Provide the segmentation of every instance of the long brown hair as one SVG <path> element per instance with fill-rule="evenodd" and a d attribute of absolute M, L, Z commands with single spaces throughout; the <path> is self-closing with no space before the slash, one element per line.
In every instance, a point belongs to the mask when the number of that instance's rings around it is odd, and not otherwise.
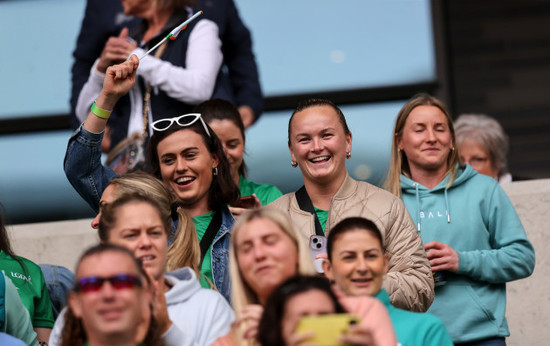
<path fill-rule="evenodd" d="M 411 112 L 418 106 L 433 106 L 438 108 L 446 117 L 451 135 L 453 145 L 456 143 L 455 134 L 451 116 L 448 110 L 442 101 L 430 95 L 422 93 L 411 98 L 401 109 L 398 114 L 394 127 L 391 154 L 390 165 L 387 179 L 385 183 L 385 188 L 396 196 L 401 197 L 400 175 L 403 174 L 410 178 L 411 176 L 408 160 L 404 152 L 398 149 L 398 142 L 402 137 L 405 124 Z M 448 172 L 452 172 L 452 176 L 449 182 L 449 187 L 455 179 L 459 160 L 457 150 L 452 150 L 447 158 Z"/>

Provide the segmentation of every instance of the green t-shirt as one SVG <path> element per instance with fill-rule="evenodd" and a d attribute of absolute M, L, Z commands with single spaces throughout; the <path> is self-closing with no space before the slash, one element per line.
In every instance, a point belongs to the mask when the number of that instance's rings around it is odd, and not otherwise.
<path fill-rule="evenodd" d="M 270 203 L 278 198 L 282 196 L 282 192 L 276 187 L 272 185 L 266 184 L 257 184 L 246 179 L 241 175 L 240 177 L 239 188 L 241 196 L 249 196 L 255 193 L 259 200 L 262 206 L 266 205 Z"/>
<path fill-rule="evenodd" d="M 52 328 L 54 324 L 53 314 L 48 291 L 46 287 L 44 278 L 42 273 L 40 267 L 31 261 L 23 257 L 19 257 L 26 267 L 26 271 L 18 261 L 0 250 L 0 269 L 12 282 L 17 289 L 20 297 L 23 304 L 29 312 L 33 326 L 34 327 Z"/>
<path fill-rule="evenodd" d="M 314 206 L 314 209 L 316 213 L 320 223 L 323 230 L 325 232 L 326 224 L 328 217 L 329 211 L 326 211 L 318 208 Z"/>
<path fill-rule="evenodd" d="M 214 282 L 213 278 L 212 269 L 211 254 L 212 246 L 211 244 L 202 262 L 200 282 L 203 288 L 212 288 L 206 277 L 213 283 Z M 209 225 L 212 220 L 214 213 L 212 212 L 210 213 L 196 216 L 192 217 L 198 237 L 199 242 L 201 241 Z"/>

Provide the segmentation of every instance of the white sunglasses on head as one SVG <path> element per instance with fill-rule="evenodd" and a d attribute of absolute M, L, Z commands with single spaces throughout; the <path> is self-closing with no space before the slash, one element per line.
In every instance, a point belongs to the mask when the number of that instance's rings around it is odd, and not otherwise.
<path fill-rule="evenodd" d="M 202 118 L 200 113 L 188 113 L 190 114 L 185 114 L 177 117 L 171 118 L 160 119 L 156 121 L 154 121 L 151 125 L 154 130 L 161 132 L 166 130 L 172 126 L 175 121 L 179 126 L 183 127 L 187 127 L 192 125 L 198 120 L 200 120 L 207 135 L 211 137 L 210 133 L 203 119 Z"/>

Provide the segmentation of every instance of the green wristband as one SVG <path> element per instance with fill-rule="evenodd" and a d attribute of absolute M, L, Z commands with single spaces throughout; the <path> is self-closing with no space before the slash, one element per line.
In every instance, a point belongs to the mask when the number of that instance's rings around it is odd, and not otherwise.
<path fill-rule="evenodd" d="M 90 111 L 95 115 L 100 118 L 104 119 L 108 119 L 110 116 L 112 112 L 112 110 L 105 110 L 101 108 L 96 105 L 95 100 L 91 107 Z"/>

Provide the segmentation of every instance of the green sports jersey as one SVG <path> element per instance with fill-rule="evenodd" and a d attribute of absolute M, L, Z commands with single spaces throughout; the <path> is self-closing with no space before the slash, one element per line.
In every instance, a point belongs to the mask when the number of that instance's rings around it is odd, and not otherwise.
<path fill-rule="evenodd" d="M 254 192 L 259 199 L 262 206 L 266 205 L 270 203 L 278 198 L 282 196 L 282 192 L 276 187 L 272 185 L 264 184 L 257 184 L 246 179 L 242 175 L 240 176 L 239 187 L 240 193 L 242 197 L 252 195 Z"/>
<path fill-rule="evenodd" d="M 46 287 L 44 278 L 42 273 L 40 267 L 31 261 L 23 257 L 19 257 L 25 267 L 23 268 L 20 262 L 0 250 L 0 269 L 12 282 L 17 289 L 22 302 L 28 311 L 32 321 L 33 327 L 53 328 L 54 322 L 53 314 L 48 291 Z"/>

